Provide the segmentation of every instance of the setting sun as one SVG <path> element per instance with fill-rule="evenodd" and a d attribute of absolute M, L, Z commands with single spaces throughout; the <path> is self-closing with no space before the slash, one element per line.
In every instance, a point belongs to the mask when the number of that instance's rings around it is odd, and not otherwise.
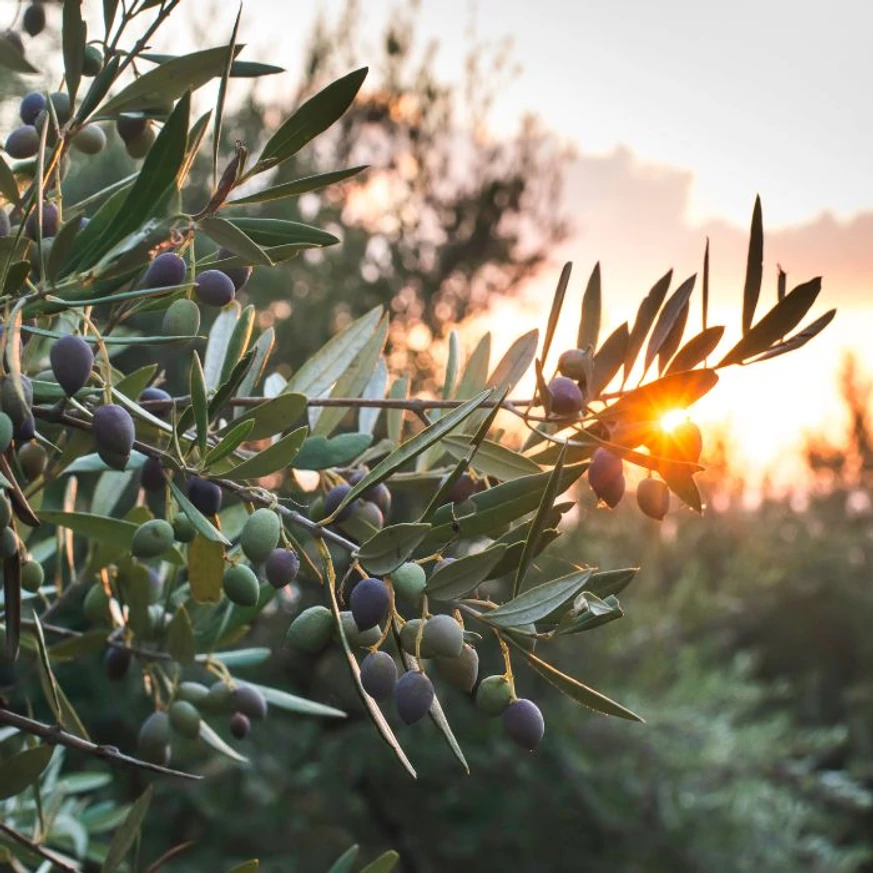
<path fill-rule="evenodd" d="M 686 421 L 689 417 L 686 411 L 681 409 L 674 409 L 665 413 L 660 420 L 660 425 L 662 430 L 669 433 L 676 429 L 679 425 Z"/>

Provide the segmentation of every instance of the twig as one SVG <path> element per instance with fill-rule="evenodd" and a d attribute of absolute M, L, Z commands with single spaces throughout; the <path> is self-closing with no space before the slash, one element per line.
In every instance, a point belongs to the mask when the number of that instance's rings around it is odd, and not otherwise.
<path fill-rule="evenodd" d="M 0 707 L 0 724 L 16 727 L 23 732 L 39 737 L 50 744 L 59 744 L 105 760 L 112 765 L 123 766 L 141 769 L 163 775 L 196 781 L 202 780 L 202 776 L 172 769 L 126 755 L 113 746 L 98 745 L 67 732 L 59 727 L 42 723 Z"/>
<path fill-rule="evenodd" d="M 53 853 L 48 851 L 8 826 L 0 822 L 0 831 L 14 841 L 58 867 L 62 871 L 66 871 L 66 873 L 79 873 L 78 868 L 69 865 L 58 856 Z"/>

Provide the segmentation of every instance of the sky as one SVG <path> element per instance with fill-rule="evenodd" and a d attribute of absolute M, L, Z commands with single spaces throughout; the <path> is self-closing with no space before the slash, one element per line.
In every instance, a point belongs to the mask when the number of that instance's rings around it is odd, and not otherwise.
<path fill-rule="evenodd" d="M 575 232 L 517 300 L 501 300 L 468 334 L 494 327 L 498 351 L 526 326 L 544 325 L 554 285 L 564 259 L 576 265 L 566 308 L 577 307 L 587 275 L 597 259 L 603 266 L 606 330 L 633 316 L 640 297 L 671 266 L 678 280 L 700 269 L 706 237 L 712 245 L 713 322 L 728 324 L 728 340 L 737 336 L 748 226 L 756 193 L 764 200 L 765 279 L 760 312 L 775 300 L 777 263 L 789 272 L 789 285 L 822 274 L 825 288 L 811 318 L 836 305 L 841 310 L 828 330 L 802 351 L 752 369 L 733 368 L 697 412 L 702 422 L 729 423 L 749 467 L 789 479 L 796 474 L 796 448 L 806 432 L 840 433 L 843 419 L 834 381 L 844 350 L 852 349 L 873 369 L 871 289 L 873 285 L 873 113 L 867 111 L 873 66 L 868 37 L 873 30 L 873 4 L 862 0 L 733 0 L 729 3 L 692 0 L 536 0 L 420 0 L 420 37 L 441 43 L 434 65 L 442 79 L 459 81 L 471 36 L 490 44 L 509 38 L 521 72 L 500 91 L 489 122 L 494 135 L 511 134 L 524 114 L 533 112 L 578 154 L 566 170 L 564 202 Z M 277 101 L 287 100 L 294 87 L 307 35 L 319 12 L 333 19 L 344 8 L 344 0 L 296 3 L 285 0 L 245 0 L 240 38 L 247 43 L 246 56 L 278 63 L 290 71 L 267 85 Z M 218 44 L 230 34 L 236 3 L 188 0 L 199 36 Z M 362 57 L 379 58 L 378 39 L 397 2 L 362 0 Z M 576 313 L 562 327 L 560 340 L 572 345 Z"/>

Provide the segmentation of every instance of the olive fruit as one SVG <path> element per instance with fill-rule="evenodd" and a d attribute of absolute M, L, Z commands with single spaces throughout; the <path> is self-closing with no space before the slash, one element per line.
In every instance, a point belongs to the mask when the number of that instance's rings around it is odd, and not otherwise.
<path fill-rule="evenodd" d="M 83 613 L 88 622 L 95 625 L 106 625 L 110 623 L 111 619 L 109 608 L 109 600 L 102 586 L 99 582 L 90 587 L 86 594 L 83 603 Z"/>
<path fill-rule="evenodd" d="M 148 288 L 163 288 L 183 285 L 187 274 L 187 266 L 185 260 L 174 252 L 163 252 L 153 259 L 147 269 L 142 281 L 143 287 Z"/>
<path fill-rule="evenodd" d="M 386 700 L 392 696 L 397 682 L 397 668 L 394 658 L 386 652 L 376 651 L 368 654 L 360 664 L 360 678 L 362 687 L 372 697 L 378 701 Z"/>
<path fill-rule="evenodd" d="M 247 518 L 240 536 L 240 545 L 243 552 L 248 559 L 255 563 L 263 563 L 277 547 L 281 530 L 281 522 L 277 513 L 267 508 L 259 508 Z"/>
<path fill-rule="evenodd" d="M 227 274 L 218 270 L 206 270 L 197 276 L 195 287 L 195 292 L 199 300 L 205 305 L 217 307 L 223 307 L 234 299 L 236 292 L 233 282 Z"/>
<path fill-rule="evenodd" d="M 125 147 L 129 156 L 135 160 L 139 160 L 145 157 L 154 143 L 156 138 L 156 134 L 152 126 L 147 125 L 140 136 L 131 139 L 125 142 Z"/>
<path fill-rule="evenodd" d="M 252 273 L 252 266 L 243 265 L 238 267 L 226 267 L 221 269 L 231 280 L 236 291 L 240 291 L 247 283 Z M 219 260 L 224 260 L 236 257 L 233 252 L 223 247 L 218 250 L 217 256 Z"/>
<path fill-rule="evenodd" d="M 149 386 L 144 389 L 140 394 L 138 399 L 141 404 L 145 404 L 145 408 L 152 414 L 159 418 L 167 419 L 173 410 L 174 404 L 172 396 L 166 391 L 160 388 Z"/>
<path fill-rule="evenodd" d="M 418 618 L 407 621 L 402 627 L 400 633 L 401 646 L 405 652 L 414 656 L 417 654 L 416 647 L 419 630 L 423 624 L 423 620 Z M 422 637 L 419 655 L 423 658 L 429 657 L 432 653 L 428 653 Z"/>
<path fill-rule="evenodd" d="M 28 93 L 22 100 L 19 109 L 19 114 L 22 121 L 25 125 L 34 125 L 38 115 L 45 109 L 47 104 L 45 96 L 41 93 L 36 91 Z"/>
<path fill-rule="evenodd" d="M 92 422 L 92 431 L 100 458 L 109 466 L 118 470 L 124 470 L 130 455 L 135 438 L 135 428 L 133 420 L 127 410 L 117 404 L 104 404 L 95 410 Z"/>
<path fill-rule="evenodd" d="M 43 208 L 41 231 L 41 235 L 43 239 L 56 236 L 59 228 L 59 214 L 57 206 L 52 203 L 44 203 Z M 25 235 L 30 239 L 35 241 L 38 237 L 38 231 L 39 227 L 37 210 L 33 208 L 25 223 Z"/>
<path fill-rule="evenodd" d="M 507 734 L 516 744 L 529 751 L 534 751 L 542 739 L 544 732 L 544 721 L 541 711 L 532 701 L 525 699 L 518 699 L 509 704 L 503 714 L 503 723 Z"/>
<path fill-rule="evenodd" d="M 38 2 L 33 2 L 25 9 L 22 20 L 22 27 L 32 38 L 38 35 L 44 30 L 46 23 L 46 15 L 45 10 L 42 4 Z"/>
<path fill-rule="evenodd" d="M 42 566 L 39 562 L 32 559 L 29 559 L 22 564 L 21 571 L 21 584 L 23 589 L 29 592 L 34 593 L 38 592 L 44 581 L 44 571 Z"/>
<path fill-rule="evenodd" d="M 350 645 L 354 647 L 367 648 L 376 644 L 379 640 L 381 636 L 381 631 L 378 625 L 363 631 L 359 629 L 351 612 L 343 610 L 340 614 L 340 621 L 344 635 Z M 334 631 L 338 638 L 338 632 Z"/>
<path fill-rule="evenodd" d="M 47 466 L 48 456 L 44 447 L 36 442 L 28 442 L 21 446 L 18 451 L 17 457 L 25 477 L 30 483 L 43 474 Z"/>
<path fill-rule="evenodd" d="M 375 504 L 380 510 L 384 518 L 387 517 L 390 511 L 392 502 L 391 493 L 385 483 L 380 483 L 369 488 L 361 494 L 361 500 Z M 364 469 L 356 471 L 350 475 L 348 480 L 350 485 L 354 486 L 366 476 L 369 470 Z"/>
<path fill-rule="evenodd" d="M 199 713 L 193 704 L 185 700 L 176 699 L 171 705 L 168 711 L 169 722 L 173 729 L 182 736 L 191 739 L 196 739 L 199 735 L 201 718 Z"/>
<path fill-rule="evenodd" d="M 425 622 L 422 639 L 422 647 L 427 649 L 429 656 L 450 657 L 457 657 L 461 654 L 464 643 L 463 631 L 460 625 L 451 615 L 435 615 Z"/>
<path fill-rule="evenodd" d="M 329 517 L 333 514 L 351 490 L 351 486 L 345 483 L 334 486 L 328 491 L 324 498 L 324 517 Z M 356 500 L 343 508 L 341 512 L 336 517 L 335 521 L 341 522 L 347 519 L 358 507 L 358 501 Z"/>
<path fill-rule="evenodd" d="M 12 528 L 7 526 L 0 533 L 0 554 L 4 558 L 11 558 L 19 551 L 20 541 L 16 533 Z"/>
<path fill-rule="evenodd" d="M 233 711 L 242 713 L 252 720 L 262 720 L 266 718 L 268 706 L 266 699 L 260 691 L 253 686 L 245 684 L 239 684 L 232 690 L 230 700 Z"/>
<path fill-rule="evenodd" d="M 638 506 L 644 514 L 659 521 L 663 519 L 669 510 L 670 502 L 670 494 L 669 489 L 665 483 L 659 479 L 650 477 L 644 479 L 638 484 L 636 494 Z"/>
<path fill-rule="evenodd" d="M 623 473 L 623 464 L 621 458 L 615 455 L 603 447 L 599 447 L 594 451 L 588 471 L 589 484 L 599 499 L 613 509 L 620 501 L 625 491 L 625 481 Z"/>
<path fill-rule="evenodd" d="M 222 713 L 231 711 L 232 707 L 231 702 L 232 690 L 224 681 L 218 680 L 210 686 L 207 698 L 203 701 L 201 705 L 206 711 L 214 713 Z"/>
<path fill-rule="evenodd" d="M 238 740 L 242 740 L 247 738 L 251 730 L 251 723 L 248 717 L 241 712 L 234 712 L 230 720 L 229 728 L 232 735 Z"/>
<path fill-rule="evenodd" d="M 126 648 L 113 647 L 107 648 L 104 659 L 104 665 L 107 677 L 110 681 L 120 681 L 125 677 L 129 669 L 132 659 L 132 654 L 130 650 Z"/>
<path fill-rule="evenodd" d="M 552 413 L 561 416 L 568 416 L 575 415 L 581 411 L 584 405 L 584 396 L 578 384 L 567 376 L 556 376 L 549 384 L 547 389 L 550 397 L 550 409 Z"/>
<path fill-rule="evenodd" d="M 139 138 L 144 134 L 148 126 L 148 119 L 142 116 L 126 115 L 120 115 L 116 122 L 116 129 L 121 139 L 126 143 Z"/>
<path fill-rule="evenodd" d="M 4 412 L 0 412 L 0 453 L 4 452 L 8 448 L 12 441 L 14 428 L 11 418 Z"/>
<path fill-rule="evenodd" d="M 82 128 L 72 137 L 71 144 L 73 148 L 86 155 L 94 155 L 98 154 L 104 150 L 107 144 L 107 138 L 102 128 L 95 124 L 88 124 Z"/>
<path fill-rule="evenodd" d="M 280 589 L 296 580 L 300 566 L 300 560 L 295 549 L 289 549 L 275 548 L 266 559 L 264 570 L 267 580 L 274 588 Z"/>
<path fill-rule="evenodd" d="M 317 605 L 303 610 L 292 622 L 286 633 L 285 640 L 286 645 L 311 653 L 317 652 L 324 648 L 330 640 L 334 629 L 334 621 L 332 613 L 325 606 Z"/>
<path fill-rule="evenodd" d="M 67 335 L 57 340 L 51 348 L 49 356 L 51 367 L 56 380 L 68 396 L 73 396 L 87 384 L 94 364 L 94 355 L 91 347 L 81 336 Z"/>
<path fill-rule="evenodd" d="M 169 306 L 164 315 L 162 323 L 162 331 L 165 336 L 196 336 L 199 329 L 201 317 L 200 310 L 194 301 L 184 298 L 175 301 Z"/>
<path fill-rule="evenodd" d="M 209 688 L 201 683 L 190 681 L 180 683 L 177 692 L 177 698 L 199 707 L 206 701 L 209 695 Z"/>
<path fill-rule="evenodd" d="M 475 479 L 468 473 L 464 473 L 453 483 L 448 495 L 448 500 L 453 503 L 462 503 L 469 499 L 475 494 L 484 489 L 485 485 L 484 481 L 480 479 Z"/>
<path fill-rule="evenodd" d="M 219 511 L 222 504 L 222 492 L 220 487 L 215 483 L 208 480 L 193 476 L 188 479 L 187 486 L 187 496 L 195 507 L 203 514 L 207 516 L 215 516 Z"/>
<path fill-rule="evenodd" d="M 411 603 L 417 603 L 424 591 L 427 583 L 426 573 L 419 563 L 406 562 L 392 572 L 390 578 L 396 594 L 400 598 Z"/>
<path fill-rule="evenodd" d="M 131 553 L 135 557 L 143 559 L 155 558 L 169 550 L 172 546 L 174 541 L 174 534 L 172 526 L 166 521 L 162 519 L 152 519 L 140 525 L 134 533 L 131 545 Z"/>
<path fill-rule="evenodd" d="M 13 512 L 11 504 L 8 498 L 4 493 L 0 492 L 0 528 L 4 528 L 10 524 L 13 516 Z"/>
<path fill-rule="evenodd" d="M 562 353 L 558 361 L 557 367 L 560 374 L 578 382 L 586 379 L 589 364 L 591 359 L 590 355 L 587 351 L 579 349 L 571 349 Z"/>
<path fill-rule="evenodd" d="M 63 125 L 71 118 L 72 112 L 72 107 L 69 95 L 65 92 L 61 91 L 50 93 L 49 98 L 58 120 L 59 124 Z"/>
<path fill-rule="evenodd" d="M 176 515 L 172 523 L 173 530 L 175 539 L 181 543 L 190 543 L 196 537 L 196 530 L 188 517 L 183 513 Z"/>
<path fill-rule="evenodd" d="M 360 580 L 352 591 L 350 598 L 350 608 L 356 624 L 360 630 L 366 630 L 379 624 L 387 613 L 390 603 L 390 591 L 383 580 L 370 577 Z"/>
<path fill-rule="evenodd" d="M 141 469 L 141 474 L 140 483 L 143 489 L 148 492 L 154 493 L 162 491 L 166 486 L 167 482 L 167 478 L 160 461 L 152 457 L 147 457 Z"/>
<path fill-rule="evenodd" d="M 229 600 L 238 606 L 249 607 L 255 606 L 258 602 L 260 590 L 257 577 L 251 568 L 241 564 L 230 567 L 226 570 L 223 577 L 223 589 Z"/>
<path fill-rule="evenodd" d="M 94 77 L 98 75 L 103 67 L 104 60 L 103 53 L 97 45 L 90 44 L 85 47 L 82 72 L 85 77 Z"/>
<path fill-rule="evenodd" d="M 170 761 L 170 745 L 171 734 L 169 718 L 167 712 L 153 712 L 142 724 L 139 731 L 137 747 L 139 755 L 145 760 L 164 765 Z"/>
<path fill-rule="evenodd" d="M 460 654 L 456 657 L 436 657 L 435 662 L 438 675 L 447 683 L 464 692 L 470 693 L 475 686 L 478 676 L 479 658 L 475 648 L 465 643 Z"/>
<path fill-rule="evenodd" d="M 434 693 L 433 686 L 430 680 L 423 672 L 411 671 L 402 675 L 395 685 L 395 705 L 399 716 L 405 724 L 410 725 L 420 721 L 429 711 L 434 699 Z"/>
<path fill-rule="evenodd" d="M 368 527 L 377 530 L 381 530 L 384 525 L 384 517 L 380 509 L 373 503 L 367 502 L 362 500 L 358 504 L 357 508 L 353 514 L 353 518 L 360 521 Z"/>
<path fill-rule="evenodd" d="M 40 141 L 39 133 L 34 125 L 26 124 L 14 128 L 7 137 L 4 148 L 10 157 L 21 160 L 32 158 L 38 153 Z"/>
<path fill-rule="evenodd" d="M 506 676 L 500 675 L 493 675 L 485 678 L 481 681 L 476 692 L 475 702 L 478 709 L 487 716 L 494 717 L 501 715 L 511 703 L 512 695 L 512 687 Z"/>

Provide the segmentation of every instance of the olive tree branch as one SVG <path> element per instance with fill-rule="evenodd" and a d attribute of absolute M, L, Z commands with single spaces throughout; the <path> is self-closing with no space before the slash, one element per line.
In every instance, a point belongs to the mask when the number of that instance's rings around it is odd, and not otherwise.
<path fill-rule="evenodd" d="M 71 866 L 61 859 L 61 857 L 45 849 L 5 824 L 0 821 L 0 832 L 8 837 L 15 842 L 54 865 L 60 870 L 66 873 L 79 873 L 79 868 Z"/>

